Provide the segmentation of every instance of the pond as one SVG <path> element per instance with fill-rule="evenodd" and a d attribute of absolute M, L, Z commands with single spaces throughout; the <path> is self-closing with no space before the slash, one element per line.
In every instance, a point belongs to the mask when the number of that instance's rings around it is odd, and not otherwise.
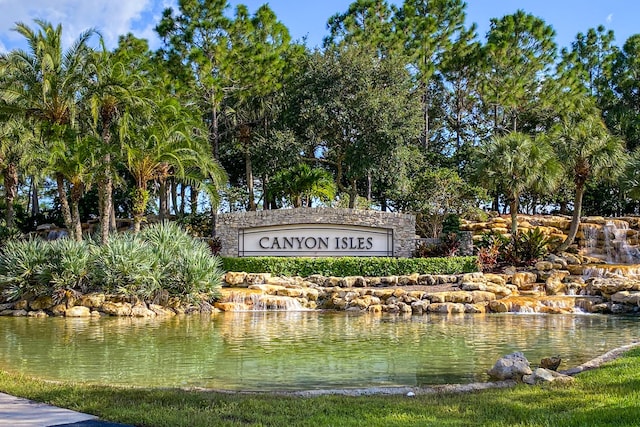
<path fill-rule="evenodd" d="M 346 388 L 386 386 L 420 386 L 450 383 L 467 383 L 487 380 L 486 372 L 500 356 L 522 350 L 534 366 L 543 357 L 558 355 L 564 359 L 560 369 L 576 366 L 612 349 L 638 340 L 640 329 L 637 317 L 590 315 L 474 315 L 382 316 L 312 311 L 302 312 L 254 312 L 222 313 L 211 316 L 181 316 L 167 319 L 103 318 L 92 319 L 38 318 L 0 318 L 0 369 L 48 379 L 110 384 L 167 387 L 201 387 L 232 390 L 280 390 Z"/>

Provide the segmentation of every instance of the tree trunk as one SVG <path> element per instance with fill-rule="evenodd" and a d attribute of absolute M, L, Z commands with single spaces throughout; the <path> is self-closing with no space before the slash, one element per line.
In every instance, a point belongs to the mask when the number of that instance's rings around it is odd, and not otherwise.
<path fill-rule="evenodd" d="M 5 190 L 6 212 L 5 218 L 7 227 L 11 229 L 14 225 L 15 212 L 14 211 L 14 202 L 17 194 L 18 178 L 17 166 L 13 163 L 9 163 L 4 171 L 4 186 Z"/>
<path fill-rule="evenodd" d="M 252 165 L 251 157 L 248 149 L 245 149 L 245 154 L 246 176 L 247 183 L 249 202 L 249 211 L 256 211 L 257 207 L 255 202 L 254 191 L 254 185 Z"/>
<path fill-rule="evenodd" d="M 213 202 L 211 205 L 211 220 L 212 226 L 211 233 L 211 237 L 216 237 L 216 229 L 217 223 L 218 211 L 217 207 L 213 205 Z"/>
<path fill-rule="evenodd" d="M 262 183 L 263 201 L 263 210 L 270 210 L 271 208 L 271 203 L 270 198 L 268 194 L 269 186 L 268 178 L 266 174 L 263 174 L 261 179 Z"/>
<path fill-rule="evenodd" d="M 356 205 L 357 193 L 357 180 L 353 179 L 351 183 L 351 185 L 349 193 L 349 207 L 350 209 L 354 209 Z"/>
<path fill-rule="evenodd" d="M 166 179 L 161 179 L 159 183 L 159 220 L 162 222 L 168 218 L 168 197 L 167 184 Z"/>
<path fill-rule="evenodd" d="M 31 179 L 31 191 L 30 195 L 31 205 L 31 216 L 34 217 L 38 215 L 40 211 L 39 212 L 39 207 L 38 188 L 36 180 L 32 176 Z"/>
<path fill-rule="evenodd" d="M 372 201 L 372 186 L 373 182 L 372 175 L 371 171 L 368 171 L 367 176 L 367 200 L 370 204 Z"/>
<path fill-rule="evenodd" d="M 199 191 L 194 186 L 190 186 L 190 213 L 193 214 L 197 214 L 198 206 L 198 201 Z"/>
<path fill-rule="evenodd" d="M 512 238 L 516 238 L 515 237 L 517 233 L 517 225 L 518 203 L 518 198 L 513 196 L 509 202 L 511 221 L 511 232 Z"/>
<path fill-rule="evenodd" d="M 104 245 L 108 240 L 111 223 L 110 223 L 112 207 L 113 206 L 112 197 L 111 159 L 110 153 L 106 153 L 103 159 L 104 173 L 99 183 L 99 197 L 102 201 L 100 207 L 100 213 L 99 218 L 101 234 L 100 232 L 101 241 Z M 110 137 L 103 136 L 104 143 L 108 145 Z"/>
<path fill-rule="evenodd" d="M 183 216 L 185 215 L 185 203 L 186 199 L 185 194 L 185 185 L 183 184 L 181 184 L 180 199 L 180 215 Z"/>
<path fill-rule="evenodd" d="M 80 217 L 79 208 L 79 201 L 81 198 L 83 191 L 83 184 L 76 184 L 72 186 L 71 191 L 70 207 L 71 211 L 72 227 L 74 231 L 73 234 L 73 238 L 77 241 L 82 241 L 82 225 Z"/>
<path fill-rule="evenodd" d="M 178 215 L 179 214 L 178 205 L 177 184 L 174 178 L 173 177 L 170 181 L 170 188 L 171 200 L 172 208 L 174 215 Z"/>
<path fill-rule="evenodd" d="M 112 202 L 112 207 L 110 213 L 110 233 L 114 233 L 117 232 L 117 222 L 114 204 Z"/>
<path fill-rule="evenodd" d="M 138 182 L 134 191 L 133 204 L 133 208 L 132 206 L 134 220 L 133 227 L 133 232 L 136 233 L 140 232 L 141 228 L 141 224 L 144 219 L 144 214 L 149 198 L 149 193 L 146 186 L 146 182 Z"/>
<path fill-rule="evenodd" d="M 62 214 L 64 222 L 70 237 L 75 239 L 73 226 L 72 222 L 71 211 L 70 209 L 65 186 L 64 181 L 64 177 L 60 172 L 56 173 L 56 178 L 58 194 L 61 207 Z"/>
<path fill-rule="evenodd" d="M 576 183 L 574 207 L 570 228 L 567 237 L 563 243 L 556 249 L 556 252 L 561 252 L 566 251 L 573 242 L 577 234 L 579 228 L 581 216 L 581 208 L 584 191 L 585 184 L 584 182 Z"/>

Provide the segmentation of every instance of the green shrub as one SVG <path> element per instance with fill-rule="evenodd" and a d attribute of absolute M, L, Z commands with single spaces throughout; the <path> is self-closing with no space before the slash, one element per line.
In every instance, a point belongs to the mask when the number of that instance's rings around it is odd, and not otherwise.
<path fill-rule="evenodd" d="M 133 235 L 124 234 L 112 238 L 105 244 L 98 247 L 91 278 L 93 283 L 105 292 L 148 298 L 152 297 L 160 288 L 160 275 L 161 271 L 158 264 L 158 257 L 151 246 L 143 244 L 142 240 Z"/>
<path fill-rule="evenodd" d="M 220 259 L 212 256 L 208 244 L 191 237 L 177 225 L 166 223 L 152 225 L 139 235 L 119 234 L 111 237 L 107 244 L 101 245 L 92 241 L 78 242 L 66 239 L 48 242 L 39 239 L 22 241 L 10 240 L 0 253 L 0 293 L 4 299 L 11 301 L 44 295 L 61 296 L 92 290 L 126 295 L 147 300 L 153 299 L 164 290 L 170 295 L 186 299 L 217 296 L 216 290 L 221 284 Z"/>
<path fill-rule="evenodd" d="M 249 273 L 269 273 L 280 276 L 300 276 L 305 277 L 315 274 L 320 274 L 326 276 L 372 276 L 406 275 L 415 273 L 424 274 L 457 274 L 477 271 L 477 257 L 423 258 L 380 258 L 358 257 L 323 258 L 252 257 L 244 258 L 223 258 L 223 271 L 241 271 Z"/>
<path fill-rule="evenodd" d="M 47 243 L 49 256 L 47 262 L 44 264 L 39 272 L 39 281 L 44 284 L 50 284 L 54 290 L 65 289 L 75 289 L 86 293 L 90 286 L 89 274 L 92 269 L 95 258 L 95 246 L 85 241 L 77 241 L 69 239 L 60 239 Z"/>
<path fill-rule="evenodd" d="M 29 295 L 34 296 L 51 293 L 48 283 L 41 281 L 40 277 L 43 266 L 48 262 L 50 255 L 50 245 L 38 239 L 31 240 L 10 240 L 6 242 L 0 254 L 0 290 L 4 298 L 9 301 L 14 301 Z"/>

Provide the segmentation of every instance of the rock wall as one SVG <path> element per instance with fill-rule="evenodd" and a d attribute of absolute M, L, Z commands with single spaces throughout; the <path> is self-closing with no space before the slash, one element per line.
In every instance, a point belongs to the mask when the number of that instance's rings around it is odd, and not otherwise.
<path fill-rule="evenodd" d="M 414 215 L 365 210 L 326 208 L 299 208 L 295 209 L 264 210 L 260 211 L 222 214 L 218 216 L 216 227 L 216 234 L 222 242 L 221 256 L 238 257 L 239 233 L 241 229 L 279 225 L 308 224 L 333 224 L 355 226 L 361 226 L 393 230 L 393 256 L 400 257 L 410 257 L 414 249 L 415 235 L 415 219 Z"/>
<path fill-rule="evenodd" d="M 594 258 L 593 262 L 603 261 L 621 263 L 627 263 L 640 262 L 640 254 L 637 249 L 640 244 L 640 217 L 628 217 L 610 218 L 598 216 L 582 217 L 579 230 L 573 246 L 573 251 L 582 255 Z M 572 217 L 559 215 L 541 215 L 537 216 L 523 215 L 517 215 L 518 227 L 519 232 L 536 228 L 540 229 L 545 235 L 563 241 L 567 237 Z M 474 221 L 462 220 L 461 230 L 472 232 L 474 242 L 479 241 L 485 233 L 492 232 L 510 236 L 511 222 L 510 216 L 502 215 L 491 218 L 486 221 Z"/>

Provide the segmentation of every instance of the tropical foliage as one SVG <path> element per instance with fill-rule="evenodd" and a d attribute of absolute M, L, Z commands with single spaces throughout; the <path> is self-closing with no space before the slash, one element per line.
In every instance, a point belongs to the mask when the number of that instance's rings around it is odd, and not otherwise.
<path fill-rule="evenodd" d="M 422 237 L 439 236 L 445 217 L 470 215 L 482 209 L 511 213 L 559 212 L 573 215 L 572 230 L 560 250 L 572 245 L 582 214 L 622 215 L 640 212 L 632 156 L 640 144 L 638 109 L 640 36 L 636 35 L 616 46 L 614 34 L 603 27 L 584 29 L 569 46 L 557 47 L 553 27 L 524 10 L 490 19 L 487 35 L 480 35 L 466 17 L 464 1 L 454 0 L 388 2 L 376 0 L 357 0 L 331 17 L 323 47 L 313 49 L 294 39 L 267 3 L 253 11 L 241 4 L 231 11 L 227 0 L 182 0 L 165 11 L 155 27 L 162 44 L 158 51 L 129 33 L 110 51 L 95 30 L 87 29 L 66 48 L 62 27 L 42 20 L 14 25 L 26 46 L 0 55 L 0 170 L 5 224 L 31 231 L 46 218 L 57 219 L 77 241 L 89 235 L 88 220 L 97 220 L 103 245 L 124 218 L 136 233 L 152 220 L 208 214 L 209 231 L 213 234 L 217 212 L 327 205 L 416 213 Z"/>
<path fill-rule="evenodd" d="M 40 239 L 12 240 L 7 242 L 0 253 L 0 287 L 1 297 L 10 301 L 25 298 L 48 295 L 53 296 L 77 292 L 99 291 L 109 293 L 116 293 L 152 302 L 164 293 L 185 300 L 215 299 L 221 281 L 220 259 L 212 256 L 208 244 L 190 237 L 183 229 L 173 223 L 159 223 L 148 227 L 140 234 L 121 234 L 114 236 L 104 245 L 92 240 L 78 241 L 68 239 L 46 242 Z"/>

